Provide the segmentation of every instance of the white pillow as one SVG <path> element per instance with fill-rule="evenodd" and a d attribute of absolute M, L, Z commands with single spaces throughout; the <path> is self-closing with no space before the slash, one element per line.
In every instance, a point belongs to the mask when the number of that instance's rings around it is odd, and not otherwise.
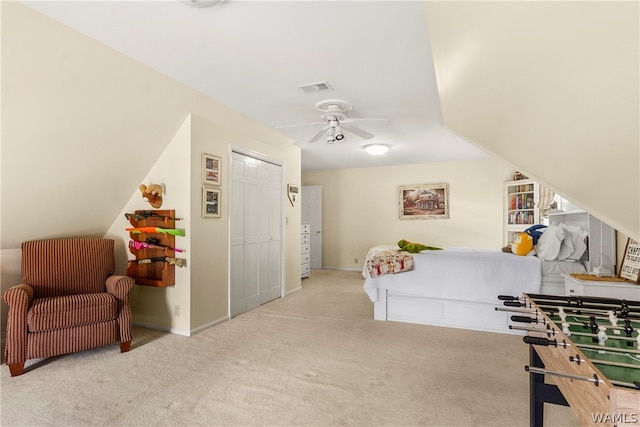
<path fill-rule="evenodd" d="M 559 261 L 567 259 L 574 260 L 579 260 L 587 249 L 585 239 L 588 233 L 578 226 L 574 225 L 560 224 L 564 232 L 564 237 L 558 256 Z"/>
<path fill-rule="evenodd" d="M 555 225 L 549 225 L 545 230 L 538 240 L 536 247 L 537 256 L 543 260 L 554 260 L 558 257 L 564 236 L 564 232 L 563 228 Z"/>

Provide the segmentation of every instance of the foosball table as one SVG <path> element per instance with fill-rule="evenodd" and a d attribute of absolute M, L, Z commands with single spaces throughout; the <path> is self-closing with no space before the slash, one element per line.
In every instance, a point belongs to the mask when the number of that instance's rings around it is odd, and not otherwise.
<path fill-rule="evenodd" d="M 543 426 L 544 403 L 550 403 L 571 406 L 581 424 L 604 426 L 640 425 L 640 302 L 606 298 L 525 294 L 521 297 L 499 296 L 504 306 L 495 309 L 512 312 L 510 329 L 526 331 L 523 341 L 530 345 L 530 360 L 525 369 L 530 374 L 530 426 Z M 547 375 L 554 377 L 553 384 L 544 382 Z"/>

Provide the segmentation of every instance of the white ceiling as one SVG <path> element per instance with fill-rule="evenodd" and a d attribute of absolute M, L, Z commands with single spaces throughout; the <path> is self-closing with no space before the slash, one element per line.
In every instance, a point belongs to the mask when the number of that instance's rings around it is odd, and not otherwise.
<path fill-rule="evenodd" d="M 194 8 L 176 0 L 146 1 L 24 1 L 28 6 L 93 38 L 265 125 L 274 128 L 293 124 L 319 122 L 321 113 L 314 109 L 316 102 L 327 99 L 343 99 L 351 103 L 350 118 L 371 118 L 388 120 L 356 122 L 357 126 L 376 136 L 368 141 L 348 132 L 343 143 L 329 145 L 323 138 L 313 144 L 308 142 L 323 126 L 313 125 L 278 129 L 282 133 L 292 138 L 302 150 L 302 169 L 309 170 L 378 166 L 455 160 L 485 157 L 485 153 L 443 128 L 423 1 L 256 1 L 228 0 L 211 8 Z M 303 93 L 297 86 L 326 80 L 333 90 L 310 94 Z M 367 154 L 362 148 L 369 143 L 383 143 L 392 146 L 386 155 L 373 157 Z"/>

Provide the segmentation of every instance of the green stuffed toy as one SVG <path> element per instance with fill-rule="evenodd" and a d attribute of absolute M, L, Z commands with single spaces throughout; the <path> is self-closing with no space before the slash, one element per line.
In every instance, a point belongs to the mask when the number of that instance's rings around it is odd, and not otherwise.
<path fill-rule="evenodd" d="M 413 243 L 403 239 L 398 242 L 399 249 L 411 253 L 418 253 L 424 250 L 442 250 L 442 248 L 428 246 L 418 243 Z"/>

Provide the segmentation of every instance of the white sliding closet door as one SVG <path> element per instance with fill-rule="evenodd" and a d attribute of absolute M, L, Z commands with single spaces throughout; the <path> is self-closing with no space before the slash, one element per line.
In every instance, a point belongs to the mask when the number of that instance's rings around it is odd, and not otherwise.
<path fill-rule="evenodd" d="M 230 222 L 231 242 L 231 277 L 230 294 L 231 316 L 235 316 L 281 296 L 282 282 L 282 171 L 280 166 L 234 152 L 232 153 Z"/>

